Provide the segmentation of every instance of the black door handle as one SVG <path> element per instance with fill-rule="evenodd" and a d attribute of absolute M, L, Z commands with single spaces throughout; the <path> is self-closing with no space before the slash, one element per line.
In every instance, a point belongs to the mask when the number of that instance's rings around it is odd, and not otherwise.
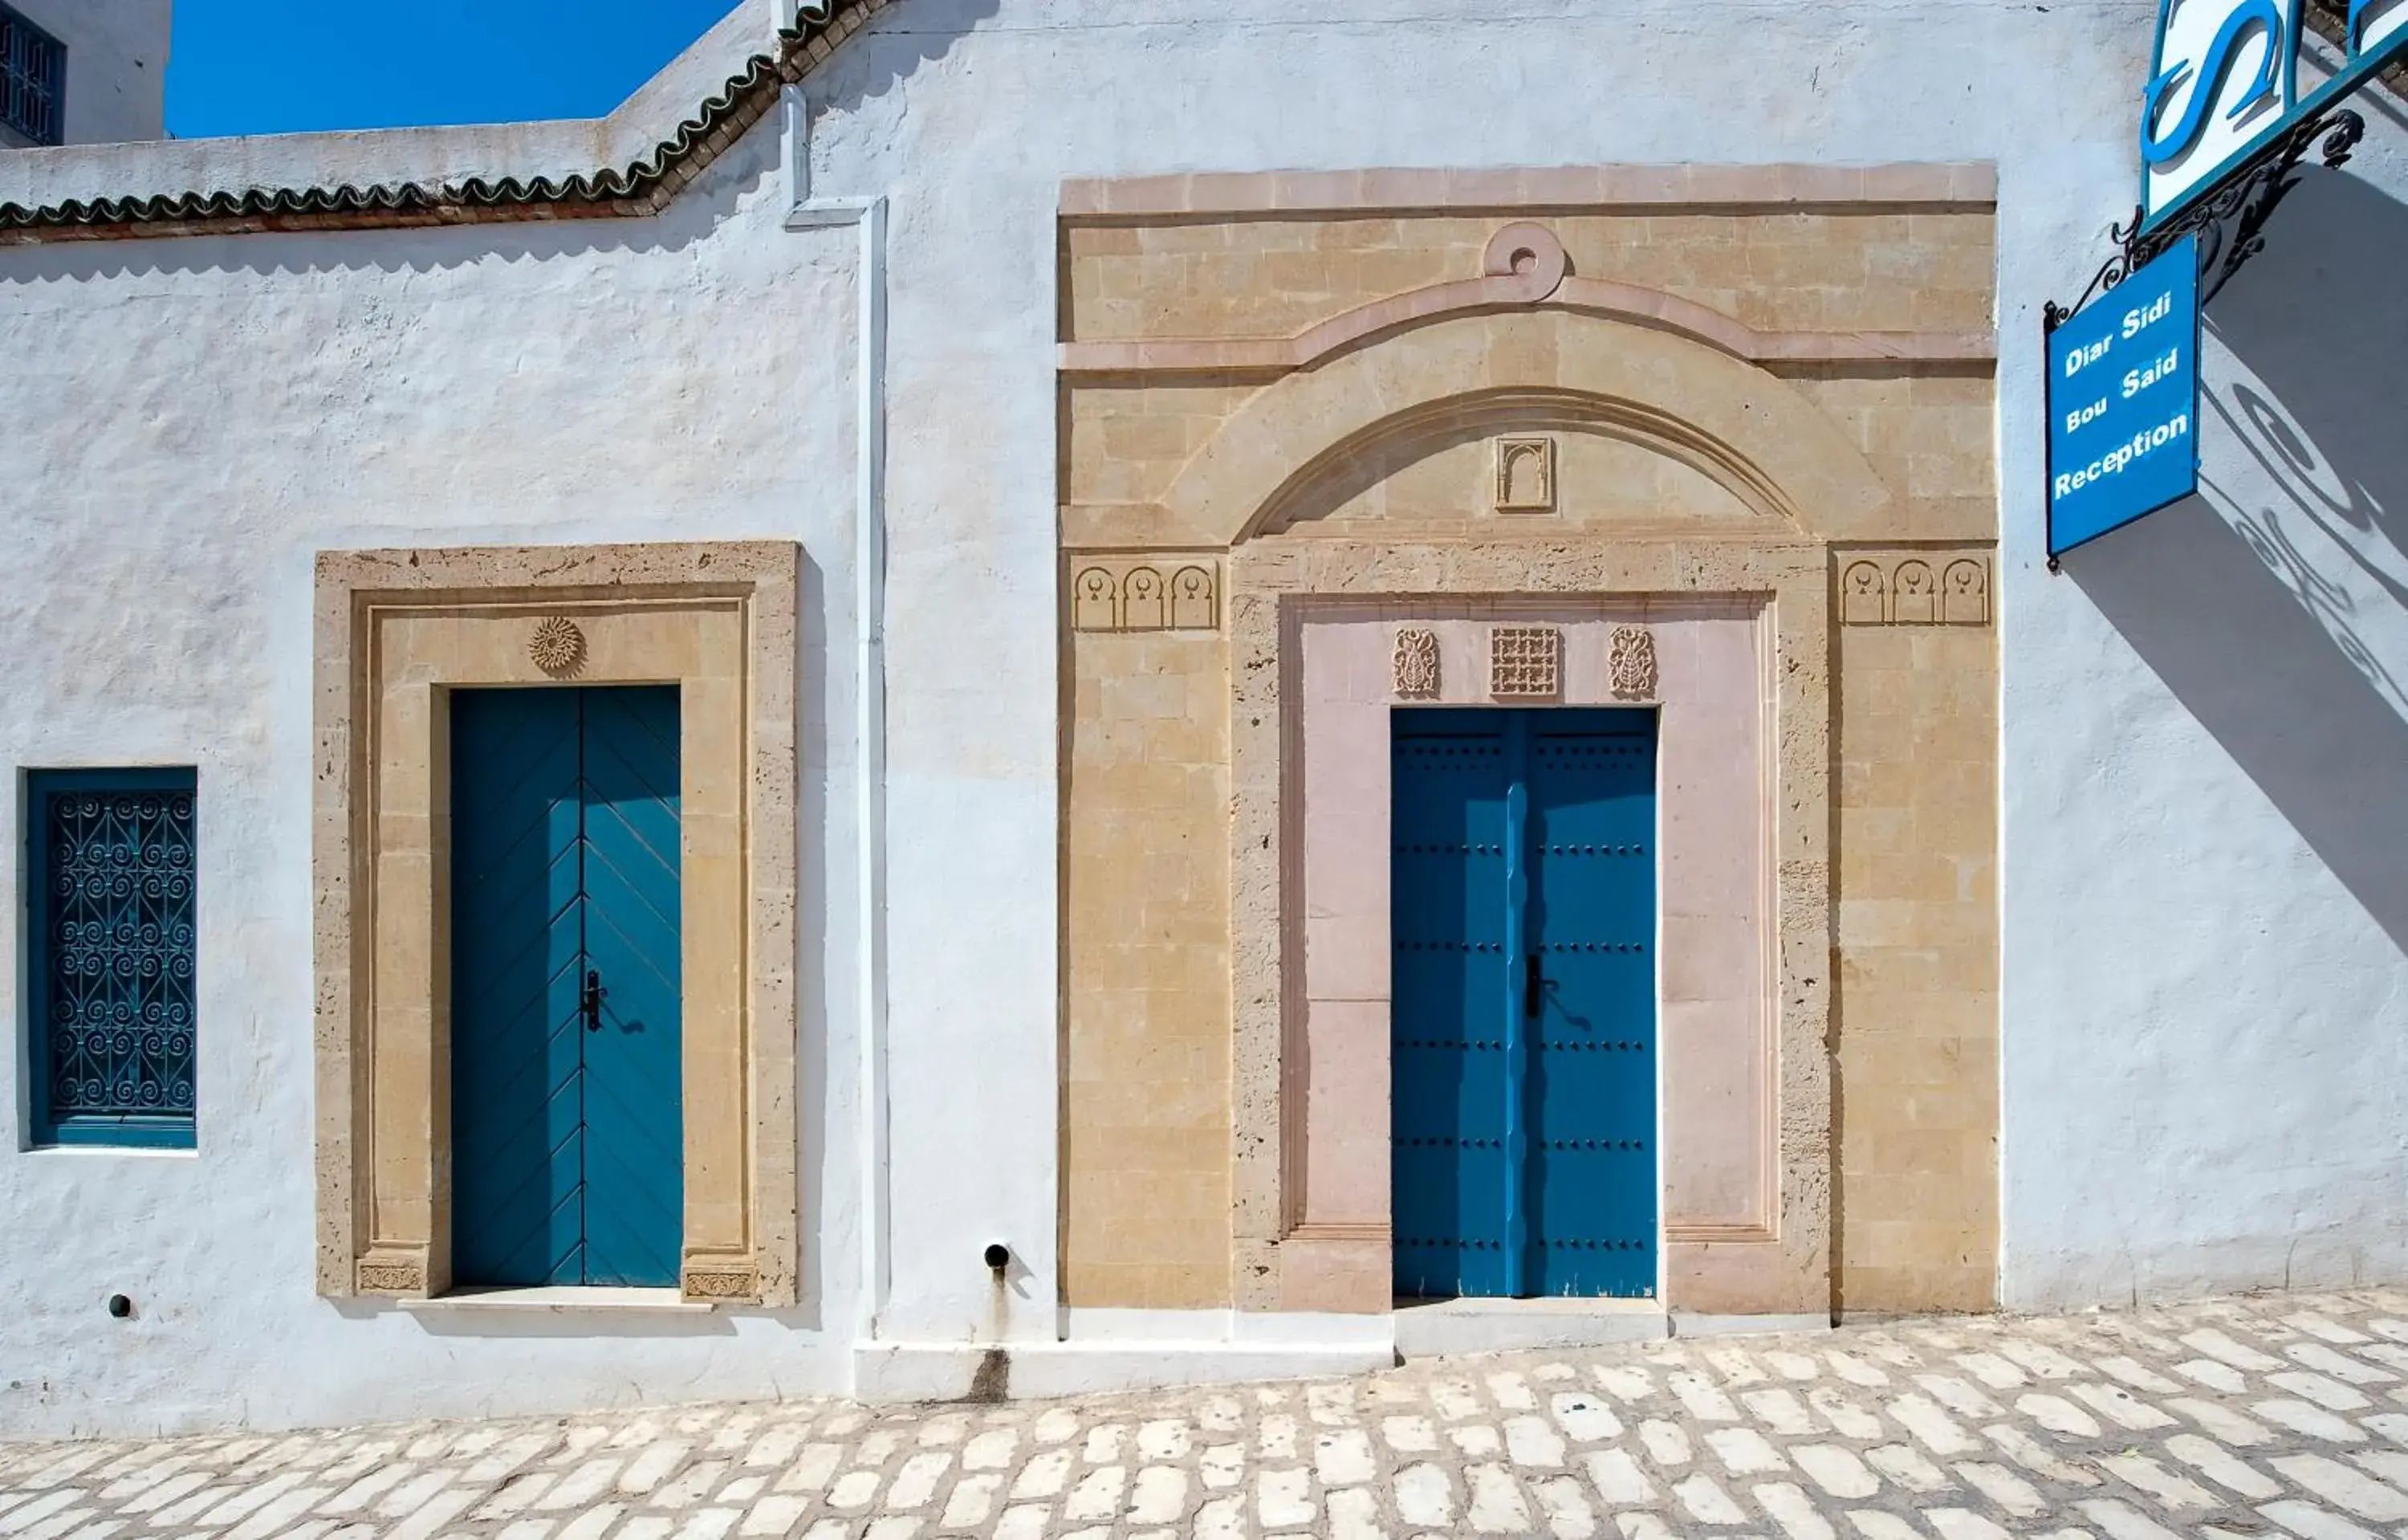
<path fill-rule="evenodd" d="M 1535 1018 L 1542 1013 L 1544 982 L 1541 971 L 1541 957 L 1536 952 L 1526 955 L 1525 977 L 1525 1016 Z"/>
<path fill-rule="evenodd" d="M 581 1008 L 587 1031 L 598 1031 L 602 1029 L 601 1005 L 607 991 L 600 984 L 598 971 L 588 971 L 581 996 Z"/>

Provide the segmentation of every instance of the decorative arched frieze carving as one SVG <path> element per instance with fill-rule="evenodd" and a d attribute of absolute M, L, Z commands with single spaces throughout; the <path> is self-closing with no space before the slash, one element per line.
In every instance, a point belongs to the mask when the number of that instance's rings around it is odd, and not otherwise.
<path fill-rule="evenodd" d="M 1989 556 L 1985 554 L 1924 550 L 1900 552 L 1848 551 L 1836 557 L 1838 619 L 1844 626 L 1987 626 L 1991 622 Z"/>
<path fill-rule="evenodd" d="M 1830 540 L 1887 533 L 1896 498 L 1848 435 L 1789 385 L 1764 371 L 1697 341 L 1616 321 L 1545 312 L 1457 318 L 1416 332 L 1409 344 L 1376 345 L 1271 384 L 1251 398 L 1187 464 L 1154 513 L 1113 510 L 1111 526 L 1082 530 L 1065 518 L 1073 543 L 1234 545 L 1280 525 L 1309 489 L 1418 436 L 1479 427 L 1575 428 L 1612 432 L 1687 464 L 1796 533 Z"/>
<path fill-rule="evenodd" d="M 1163 558 L 1120 558 L 1082 562 L 1071 573 L 1068 603 L 1072 629 L 1082 632 L 1214 630 L 1220 626 L 1219 563 L 1167 556 Z"/>

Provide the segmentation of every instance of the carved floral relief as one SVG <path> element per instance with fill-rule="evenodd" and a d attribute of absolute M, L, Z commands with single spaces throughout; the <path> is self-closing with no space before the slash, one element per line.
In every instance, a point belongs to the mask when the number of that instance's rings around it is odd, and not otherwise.
<path fill-rule="evenodd" d="M 1400 699 L 1436 699 L 1441 689 L 1440 659 L 1438 634 L 1426 628 L 1404 628 L 1397 633 L 1394 655 L 1394 691 Z"/>
<path fill-rule="evenodd" d="M 1647 701 L 1656 698 L 1659 685 L 1659 671 L 1654 634 L 1644 626 L 1624 626 L 1614 628 L 1609 645 L 1609 684 L 1614 698 L 1630 701 Z"/>

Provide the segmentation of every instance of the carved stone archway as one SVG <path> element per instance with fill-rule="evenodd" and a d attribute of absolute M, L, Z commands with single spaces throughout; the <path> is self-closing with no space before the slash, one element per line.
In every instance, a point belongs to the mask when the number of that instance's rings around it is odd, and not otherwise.
<path fill-rule="evenodd" d="M 1663 1001 L 1701 1005 L 1666 1036 L 1666 1299 L 1674 1309 L 1816 1316 L 1859 1287 L 1882 1309 L 1987 1303 L 1995 1245 L 1995 1024 L 1956 1005 L 1995 999 L 1995 900 L 1974 879 L 1994 857 L 1995 676 L 1987 578 L 1996 526 L 1987 270 L 1989 208 L 1957 169 L 1885 168 L 1880 205 L 1851 209 L 1830 178 L 1788 167 L 1736 176 L 1729 208 L 1697 208 L 1634 177 L 1628 198 L 1681 205 L 1662 219 L 1630 205 L 1516 215 L 1511 195 L 1469 215 L 1466 189 L 1518 180 L 1432 173 L 1429 204 L 1312 205 L 1330 178 L 1229 187 L 1243 208 L 1111 213 L 1137 193 L 1082 188 L 1065 224 L 1065 1301 L 1084 1305 L 1384 1311 L 1387 1302 L 1382 883 L 1324 891 L 1326 807 L 1367 809 L 1351 848 L 1385 850 L 1380 741 L 1391 703 L 1487 700 L 1482 638 L 1504 629 L 1549 634 L 1564 659 L 1555 702 L 1650 699 L 1662 712 L 1669 809 L 1742 831 L 1719 847 L 1744 900 L 1677 900 L 1665 918 Z M 1672 921 L 1714 921 L 1745 1000 L 1689 999 L 1706 968 Z M 1911 306 L 1872 304 L 1874 270 L 1924 275 Z M 1684 833 L 1665 845 L 1673 893 L 1706 846 Z M 1129 603 L 1185 573 L 1195 603 Z M 1837 1123 L 1833 1084 L 1843 1068 L 1868 1090 Z M 1369 1046 L 1376 1074 L 1341 1085 L 1330 1068 Z M 1867 322 L 1895 313 L 1926 329 L 1878 333 Z M 1843 964 L 1855 991 L 1845 1022 L 1833 994 Z M 1921 1003 L 1941 979 L 1956 993 L 1944 1011 Z M 1393 194 L 1413 173 L 1364 178 Z M 1325 978 L 1329 944 L 1354 959 Z"/>

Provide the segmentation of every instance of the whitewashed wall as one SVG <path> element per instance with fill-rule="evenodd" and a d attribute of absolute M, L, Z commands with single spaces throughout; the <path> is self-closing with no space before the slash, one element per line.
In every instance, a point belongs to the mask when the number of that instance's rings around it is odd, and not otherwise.
<path fill-rule="evenodd" d="M 0 250 L 0 565 L 19 598 L 0 609 L 0 757 L 16 766 L 166 758 L 202 766 L 205 960 L 201 1151 L 183 1157 L 0 1150 L 0 1428 L 33 1432 L 355 1418 L 844 1388 L 869 1342 L 946 1344 L 1054 1334 L 1056 931 L 1054 204 L 1064 177 L 1365 166 L 1991 159 L 2000 165 L 2001 490 L 2006 525 L 2007 1294 L 2020 1303 L 2190 1288 L 2266 1259 L 2300 1213 L 2394 1223 L 2407 1113 L 2361 1047 L 2401 1037 L 2401 930 L 2335 873 L 2347 848 L 2234 742 L 2263 711 L 2300 710 L 2276 679 L 2206 704 L 2135 615 L 2181 609 L 2180 576 L 2138 569 L 2115 599 L 2096 561 L 2054 580 L 2042 571 L 2039 302 L 2076 291 L 2132 200 L 2132 123 L 2153 0 L 1881 7 L 1728 0 L 904 0 L 810 82 L 814 192 L 892 198 L 885 1108 L 864 1119 L 851 914 L 853 234 L 783 231 L 774 128 L 765 126 L 660 223 Z M 805 861 L 824 900 L 803 957 L 810 1306 L 790 1316 L 485 1335 L 309 1294 L 308 567 L 325 544 L 773 536 L 801 539 L 814 560 L 811 752 Z M 409 157 L 408 138 L 171 147 L 160 163 L 240 180 Z M 577 135 L 425 136 L 432 160 L 552 154 Z M 144 162 L 123 152 L 15 173 L 50 188 L 139 177 Z M 2382 772 L 2299 756 L 2360 804 L 2359 839 L 2380 835 Z M 999 1303 L 979 1252 L 1000 1239 L 1025 1263 Z M 2355 1150 L 2333 1150 L 2332 1098 L 2350 1099 Z M 2300 670 L 2324 669 L 2314 631 L 2288 626 Z M 2374 407 L 2328 401 L 2366 444 Z M 23 1100 L 14 1056 L 0 1062 L 0 1108 Z M 122 1326 L 100 1309 L 119 1288 L 142 1303 Z"/>
<path fill-rule="evenodd" d="M 851 825 L 853 704 L 853 326 L 857 241 L 851 231 L 782 231 L 787 206 L 773 134 L 740 146 L 661 221 L 0 249 L 0 570 L 1 828 L 22 828 L 20 767 L 196 763 L 200 848 L 199 1146 L 195 1155 L 25 1150 L 21 945 L 12 924 L 0 1001 L 12 1050 L 0 1057 L 0 1430 L 12 1436 L 237 1422 L 267 1424 L 843 1389 L 857 1308 L 859 1180 Z M 779 1315 L 632 1321 L 597 1344 L 591 1321 L 437 1320 L 312 1295 L 310 603 L 312 553 L 327 546 L 790 538 L 804 546 L 803 1000 L 804 1202 L 824 1242 L 805 1260 L 806 1307 Z M 0 841 L 0 890 L 22 915 L 21 842 Z M 110 1320 L 103 1302 L 121 1290 L 136 1302 L 134 1320 Z"/>
<path fill-rule="evenodd" d="M 983 1328 L 991 1303 L 976 1249 L 991 1232 L 1025 1251 L 1038 1274 L 1012 1327 L 1041 1335 L 1054 1223 L 1054 823 L 1053 240 L 1050 220 L 1062 177 L 1266 168 L 1701 162 L 1991 160 L 2000 166 L 2001 420 L 2010 655 L 2029 638 L 2016 614 L 2042 574 L 2039 304 L 2077 289 L 2132 199 L 2135 154 L 2129 111 L 2156 11 L 2151 0 L 2051 7 L 1977 4 L 1902 7 L 1710 0 L 1545 0 L 1511 6 L 1308 0 L 910 0 L 810 82 L 820 184 L 890 192 L 896 211 L 891 741 L 892 1288 L 880 1320 L 887 1337 L 958 1342 Z M 2128 698 L 2070 698 L 2061 683 L 2018 694 L 2059 721 L 2114 721 L 2168 692 L 2143 674 L 2118 683 Z M 2050 966 L 2046 938 L 2011 956 L 2009 969 Z M 1010 896 L 966 924 L 964 894 Z M 2113 965 L 2122 971 L 2168 944 L 2154 936 Z M 2045 1018 L 2009 1020 L 2009 1033 L 2058 1034 Z M 2071 931 L 2100 928 L 2094 910 L 2057 917 Z M 2009 902 L 2035 880 L 2010 864 Z"/>
<path fill-rule="evenodd" d="M 2371 91 L 2357 100 L 2370 135 L 2344 173 L 2311 169 L 2269 226 L 2268 248 L 2207 305 L 2201 496 L 2069 555 L 2057 579 L 2017 562 L 2006 597 L 2006 923 L 2004 1284 L 2009 1303 L 2035 1307 L 2398 1280 L 2408 1271 L 2408 454 L 2397 381 L 2408 341 L 2397 258 L 2408 246 L 2408 124 L 2395 97 Z"/>
<path fill-rule="evenodd" d="M 64 137 L 69 145 L 158 139 L 164 135 L 164 96 L 169 55 L 173 0 L 10 0 L 12 7 L 67 46 L 68 70 Z"/>

